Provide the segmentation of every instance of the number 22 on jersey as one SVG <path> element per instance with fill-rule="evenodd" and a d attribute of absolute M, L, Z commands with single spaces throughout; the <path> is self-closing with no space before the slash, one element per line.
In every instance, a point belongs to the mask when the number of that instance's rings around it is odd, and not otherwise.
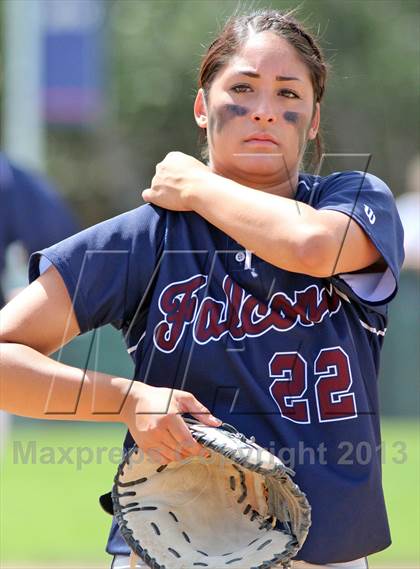
<path fill-rule="evenodd" d="M 349 358 L 345 351 L 340 347 L 322 348 L 313 362 L 314 386 L 318 418 L 319 422 L 341 421 L 357 417 L 357 410 L 355 396 L 351 389 L 353 383 Z M 304 396 L 308 390 L 308 362 L 297 352 L 275 352 L 269 364 L 269 375 L 273 380 L 270 386 L 270 392 L 284 418 L 296 423 L 309 424 L 311 420 L 308 398 Z"/>

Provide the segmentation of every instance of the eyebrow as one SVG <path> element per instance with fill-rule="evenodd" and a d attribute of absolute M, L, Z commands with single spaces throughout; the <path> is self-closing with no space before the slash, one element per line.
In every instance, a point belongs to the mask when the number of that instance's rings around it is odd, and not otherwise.
<path fill-rule="evenodd" d="M 238 70 L 236 73 L 243 75 L 245 75 L 252 78 L 260 78 L 259 74 L 252 71 L 244 70 Z M 299 81 L 301 80 L 297 77 L 287 76 L 278 75 L 280 76 L 276 76 L 276 81 L 290 81 L 295 80 Z"/>

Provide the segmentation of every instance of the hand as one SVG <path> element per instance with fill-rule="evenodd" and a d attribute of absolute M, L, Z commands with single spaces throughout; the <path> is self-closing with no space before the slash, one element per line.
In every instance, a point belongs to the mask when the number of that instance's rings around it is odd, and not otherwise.
<path fill-rule="evenodd" d="M 191 211 L 192 208 L 189 203 L 190 192 L 200 187 L 200 181 L 202 177 L 211 174 L 211 170 L 205 165 L 191 156 L 180 152 L 170 152 L 161 163 L 156 166 L 156 172 L 151 183 L 151 187 L 143 191 L 142 194 L 144 201 L 149 202 L 164 208 L 176 211 Z"/>
<path fill-rule="evenodd" d="M 155 387 L 138 382 L 133 382 L 129 393 L 125 411 L 127 425 L 138 447 L 154 461 L 160 464 L 182 460 L 188 457 L 207 454 L 204 448 L 193 438 L 187 425 L 182 418 L 181 413 L 188 413 L 206 425 L 214 427 L 221 425 L 221 421 L 212 416 L 207 408 L 203 405 L 189 392 L 173 389 Z"/>

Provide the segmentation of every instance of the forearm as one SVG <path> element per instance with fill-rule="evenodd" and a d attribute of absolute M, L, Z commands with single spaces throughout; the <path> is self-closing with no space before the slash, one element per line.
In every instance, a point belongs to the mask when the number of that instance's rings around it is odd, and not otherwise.
<path fill-rule="evenodd" d="M 203 181 L 205 185 L 188 191 L 188 203 L 193 210 L 231 237 L 241 245 L 269 263 L 289 271 L 307 273 L 309 269 L 308 260 L 308 245 L 312 239 L 311 248 L 314 252 L 317 247 L 315 236 L 320 242 L 323 228 L 317 226 L 317 211 L 307 204 L 243 186 L 229 179 L 214 174 L 206 175 Z M 318 246 L 322 250 L 324 243 Z"/>
<path fill-rule="evenodd" d="M 126 400 L 132 381 L 96 372 L 84 371 L 55 361 L 48 357 L 25 345 L 9 343 L 0 343 L 0 408 L 14 414 L 41 419 L 126 422 L 128 402 Z"/>

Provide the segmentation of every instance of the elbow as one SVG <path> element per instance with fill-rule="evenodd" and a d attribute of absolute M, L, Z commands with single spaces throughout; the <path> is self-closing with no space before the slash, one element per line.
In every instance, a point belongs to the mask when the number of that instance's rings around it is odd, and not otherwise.
<path fill-rule="evenodd" d="M 336 247 L 334 248 L 332 236 L 325 227 L 306 227 L 302 232 L 296 244 L 296 257 L 299 268 L 299 272 L 308 275 L 319 278 L 326 278 L 332 276 L 334 272 L 333 252 Z"/>

